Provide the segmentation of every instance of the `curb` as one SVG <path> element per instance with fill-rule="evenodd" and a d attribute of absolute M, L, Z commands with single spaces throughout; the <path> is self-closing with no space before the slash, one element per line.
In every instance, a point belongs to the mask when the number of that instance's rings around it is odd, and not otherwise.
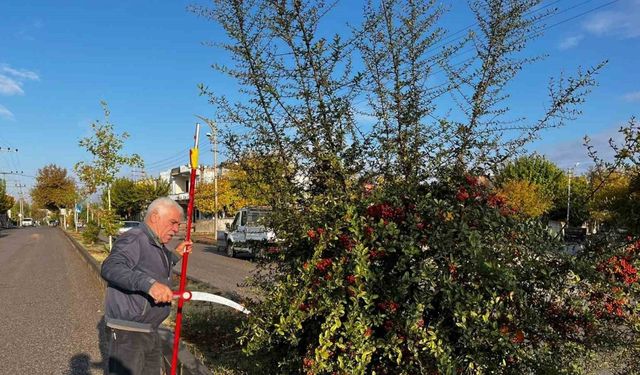
<path fill-rule="evenodd" d="M 178 356 L 179 362 L 177 372 L 178 375 L 210 375 L 213 373 L 191 353 L 182 342 L 180 342 Z M 58 228 L 71 243 L 81 256 L 84 261 L 103 287 L 102 291 L 103 295 L 108 283 L 100 276 L 100 266 L 96 260 L 92 257 L 84 247 L 62 229 Z M 162 340 L 163 363 L 164 373 L 168 374 L 170 370 L 172 357 L 174 334 L 168 328 L 159 327 L 158 332 Z M 198 282 L 203 282 L 189 276 L 188 278 Z"/>
<path fill-rule="evenodd" d="M 63 230 L 58 228 L 72 244 L 73 246 L 78 252 L 89 268 L 97 279 L 100 284 L 103 288 L 103 295 L 107 285 L 106 281 L 101 277 L 100 272 L 100 266 L 96 260 L 91 256 L 85 248 L 72 237 Z"/>

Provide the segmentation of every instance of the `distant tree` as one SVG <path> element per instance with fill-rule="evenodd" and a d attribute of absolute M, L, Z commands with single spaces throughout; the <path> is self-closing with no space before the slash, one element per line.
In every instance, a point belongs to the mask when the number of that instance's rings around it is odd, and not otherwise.
<path fill-rule="evenodd" d="M 48 209 L 35 206 L 32 206 L 31 213 L 31 218 L 39 222 L 46 218 L 47 214 L 47 210 Z"/>
<path fill-rule="evenodd" d="M 6 181 L 4 180 L 0 180 L 0 214 L 4 214 L 10 209 L 11 209 L 15 202 L 15 199 L 11 196 L 7 194 L 6 193 Z"/>
<path fill-rule="evenodd" d="M 589 154 L 596 166 L 593 170 L 597 171 L 591 194 L 596 196 L 596 207 L 598 194 L 605 195 L 613 190 L 618 192 L 619 199 L 610 199 L 608 211 L 613 224 L 627 229 L 634 234 L 640 234 L 640 124 L 634 116 L 625 125 L 620 127 L 619 132 L 622 136 L 622 141 L 617 143 L 610 139 L 609 144 L 614 153 L 614 159 L 610 161 L 600 158 L 597 151 L 591 144 L 589 138 L 585 136 L 585 142 Z M 629 181 L 626 191 L 621 185 L 625 184 L 615 176 L 620 173 L 624 173 Z M 607 188 L 607 183 L 614 183 L 611 187 Z"/>
<path fill-rule="evenodd" d="M 499 186 L 513 180 L 520 181 L 527 181 L 536 185 L 539 194 L 549 200 L 552 200 L 560 194 L 563 177 L 563 171 L 552 162 L 542 156 L 536 155 L 522 156 L 514 160 L 509 162 L 498 172 L 496 181 Z"/>
<path fill-rule="evenodd" d="M 125 132 L 118 134 L 114 133 L 114 125 L 110 121 L 110 111 L 105 101 L 101 102 L 105 119 L 104 124 L 97 120 L 90 125 L 94 133 L 93 136 L 83 138 L 79 141 L 79 145 L 85 148 L 88 153 L 92 155 L 93 160 L 88 163 L 83 161 L 76 163 L 74 168 L 81 181 L 84 185 L 86 191 L 90 194 L 95 192 L 100 188 L 104 188 L 107 195 L 107 210 L 111 211 L 111 186 L 115 179 L 117 174 L 123 166 L 139 167 L 143 167 L 143 162 L 140 156 L 136 154 L 126 155 L 121 153 L 125 140 L 130 136 Z M 116 227 L 115 223 L 111 223 L 108 227 L 113 229 L 105 232 L 109 235 L 109 245 L 111 249 L 111 236 L 115 235 Z M 110 213 L 106 218 L 114 218 L 115 216 Z"/>
<path fill-rule="evenodd" d="M 548 215 L 550 219 L 562 221 L 566 220 L 567 207 L 569 190 L 569 178 L 571 178 L 570 205 L 569 210 L 570 214 L 569 225 L 574 226 L 580 226 L 588 220 L 590 215 L 589 210 L 589 203 L 592 198 L 592 191 L 588 180 L 586 176 L 573 176 L 563 175 L 560 184 L 559 192 L 553 200 L 553 206 Z"/>
<path fill-rule="evenodd" d="M 22 212 L 25 218 L 26 217 L 31 217 L 32 215 L 32 207 L 30 203 L 25 200 L 22 203 Z M 12 215 L 14 218 L 21 212 L 20 207 L 21 206 L 20 199 L 16 199 L 14 205 L 11 207 Z"/>
<path fill-rule="evenodd" d="M 141 180 L 136 182 L 135 187 L 138 197 L 138 198 L 141 203 L 142 210 L 144 210 L 151 202 L 157 198 L 167 196 L 169 193 L 170 187 L 170 183 L 159 178 L 154 179 L 149 179 Z"/>
<path fill-rule="evenodd" d="M 592 219 L 601 223 L 611 223 L 615 221 L 617 214 L 628 201 L 630 190 L 631 176 L 623 171 L 615 171 L 611 173 L 600 170 L 592 170 L 589 174 L 589 181 L 591 186 L 602 186 L 599 190 L 595 192 L 592 199 L 589 203 L 590 214 Z"/>
<path fill-rule="evenodd" d="M 137 213 L 141 211 L 141 205 L 138 196 L 136 192 L 135 181 L 128 178 L 116 178 L 111 185 L 111 205 L 114 212 L 119 216 L 125 219 L 130 220 L 134 213 Z M 105 207 L 108 206 L 108 197 L 106 193 L 101 196 Z"/>
<path fill-rule="evenodd" d="M 111 186 L 111 195 L 112 207 L 116 215 L 127 220 L 132 220 L 138 217 L 148 205 L 155 199 L 168 194 L 169 184 L 158 179 L 136 181 L 123 177 L 114 180 Z M 102 199 L 106 207 L 108 203 L 108 198 L 107 194 L 103 194 Z"/>
<path fill-rule="evenodd" d="M 539 217 L 546 213 L 552 207 L 553 203 L 549 198 L 542 186 L 534 182 L 527 180 L 522 180 L 512 179 L 504 183 L 499 190 L 500 194 L 505 197 L 510 206 L 515 209 L 520 216 L 527 218 L 534 218 Z"/>
<path fill-rule="evenodd" d="M 218 179 L 218 211 L 225 211 L 225 214 L 232 214 L 241 208 L 248 205 L 263 205 L 267 204 L 267 197 L 271 189 L 266 182 L 259 180 L 263 177 L 259 174 L 258 160 L 254 158 L 243 158 L 241 162 L 232 163 L 228 162 L 223 165 L 224 172 Z M 205 182 L 199 184 L 196 193 L 196 207 L 203 213 L 214 214 L 214 182 Z"/>
<path fill-rule="evenodd" d="M 53 211 L 59 212 L 60 208 L 66 208 L 73 207 L 75 201 L 77 197 L 76 185 L 72 178 L 67 174 L 67 170 L 54 164 L 51 164 L 39 170 L 36 176 L 36 182 L 34 187 L 31 191 L 31 196 L 35 205 Z"/>

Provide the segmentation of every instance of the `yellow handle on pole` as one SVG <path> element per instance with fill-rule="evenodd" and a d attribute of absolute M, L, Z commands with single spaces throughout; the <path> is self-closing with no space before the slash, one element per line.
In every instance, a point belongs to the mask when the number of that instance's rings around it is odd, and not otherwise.
<path fill-rule="evenodd" d="M 197 148 L 191 148 L 190 151 L 190 159 L 191 167 L 192 169 L 196 169 L 198 167 L 198 163 L 199 149 Z"/>

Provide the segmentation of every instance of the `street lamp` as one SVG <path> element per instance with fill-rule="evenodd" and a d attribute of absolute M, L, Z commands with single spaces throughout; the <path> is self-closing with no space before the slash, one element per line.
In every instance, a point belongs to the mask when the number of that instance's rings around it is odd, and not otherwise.
<path fill-rule="evenodd" d="M 570 206 L 571 186 L 571 181 L 573 173 L 573 172 L 577 167 L 580 163 L 576 162 L 573 167 L 569 169 L 568 186 L 567 210 L 566 217 L 566 222 L 565 226 L 567 227 L 569 226 L 570 210 Z"/>
<path fill-rule="evenodd" d="M 210 133 L 206 133 L 207 138 L 209 139 L 213 147 L 213 169 L 214 191 L 214 235 L 216 242 L 218 239 L 218 197 L 217 174 L 217 124 L 213 121 L 207 118 L 201 116 L 195 115 L 202 120 L 210 127 L 211 131 Z"/>

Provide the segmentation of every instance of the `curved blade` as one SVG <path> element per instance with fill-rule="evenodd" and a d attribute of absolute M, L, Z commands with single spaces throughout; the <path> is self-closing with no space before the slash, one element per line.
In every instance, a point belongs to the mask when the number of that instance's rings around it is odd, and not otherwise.
<path fill-rule="evenodd" d="M 192 295 L 191 300 L 204 301 L 220 304 L 233 308 L 246 314 L 251 313 L 245 307 L 229 299 L 216 295 L 210 293 L 193 291 L 191 293 Z"/>

